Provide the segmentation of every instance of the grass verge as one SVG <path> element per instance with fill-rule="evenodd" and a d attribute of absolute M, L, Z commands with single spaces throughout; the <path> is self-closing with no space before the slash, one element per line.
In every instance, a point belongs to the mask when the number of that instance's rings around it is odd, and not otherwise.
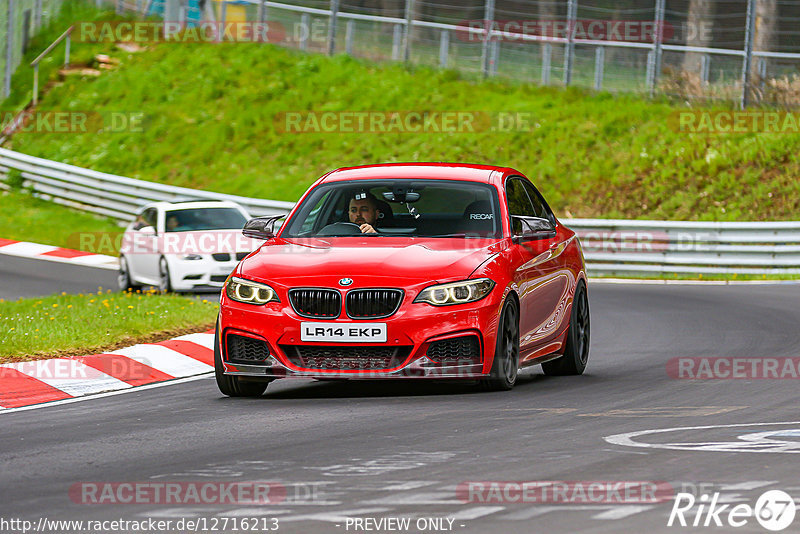
<path fill-rule="evenodd" d="M 217 300 L 201 300 L 175 295 L 164 295 L 152 292 L 137 293 L 104 291 L 100 288 L 96 293 L 73 295 L 62 294 L 38 298 L 24 298 L 14 301 L 0 301 L 0 363 L 77 355 L 95 354 L 142 342 L 152 342 L 191 332 L 203 331 L 213 327 L 218 308 Z"/>
<path fill-rule="evenodd" d="M 631 96 L 521 84 L 499 80 L 476 83 L 455 72 L 353 59 L 342 54 L 331 58 L 255 43 L 220 44 L 168 44 L 155 45 L 140 53 L 113 52 L 122 65 L 93 79 L 69 79 L 49 91 L 39 107 L 44 110 L 85 110 L 144 113 L 144 127 L 138 131 L 73 133 L 66 137 L 23 132 L 11 138 L 14 150 L 94 169 L 159 182 L 264 198 L 295 200 L 321 174 L 336 167 L 369 163 L 424 160 L 478 162 L 513 166 L 532 177 L 560 216 L 638 218 L 678 220 L 795 220 L 800 209 L 800 134 L 763 134 L 709 135 L 678 133 L 673 126 L 678 105 Z M 337 132 L 287 133 L 280 131 L 281 111 L 392 111 L 396 110 L 427 112 L 470 111 L 526 113 L 530 131 L 496 129 L 477 133 L 429 132 Z"/>
<path fill-rule="evenodd" d="M 112 220 L 84 212 L 79 212 L 63 206 L 35 198 L 28 194 L 21 192 L 0 192 L 0 238 L 58 246 L 75 249 L 88 248 L 82 245 L 88 241 L 80 239 L 82 233 L 91 233 L 112 237 L 120 236 L 123 229 Z M 117 239 L 107 239 L 109 246 L 102 250 L 96 250 L 96 246 L 87 252 L 100 252 L 110 255 L 116 255 L 118 251 Z M 92 243 L 98 242 L 92 239 Z"/>

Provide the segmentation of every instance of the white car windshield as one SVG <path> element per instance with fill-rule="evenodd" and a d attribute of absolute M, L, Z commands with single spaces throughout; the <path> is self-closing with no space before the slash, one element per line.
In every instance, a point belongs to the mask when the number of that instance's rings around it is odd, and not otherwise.
<path fill-rule="evenodd" d="M 228 229 L 239 229 L 243 227 L 247 219 L 240 211 L 234 208 L 190 208 L 166 211 L 165 216 L 165 232 L 198 231 Z"/>

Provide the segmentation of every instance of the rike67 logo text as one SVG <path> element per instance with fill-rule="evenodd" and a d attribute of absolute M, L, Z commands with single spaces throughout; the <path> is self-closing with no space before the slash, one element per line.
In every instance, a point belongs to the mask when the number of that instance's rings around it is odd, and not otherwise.
<path fill-rule="evenodd" d="M 716 492 L 709 500 L 709 495 L 701 495 L 698 500 L 693 494 L 681 492 L 677 494 L 668 520 L 667 526 L 696 527 L 700 526 L 707 527 L 744 527 L 753 517 L 764 528 L 771 531 L 782 531 L 792 524 L 796 512 L 794 500 L 789 494 L 780 490 L 770 490 L 762 494 L 757 500 L 754 507 L 747 504 L 741 503 L 736 505 L 719 503 L 720 492 Z"/>

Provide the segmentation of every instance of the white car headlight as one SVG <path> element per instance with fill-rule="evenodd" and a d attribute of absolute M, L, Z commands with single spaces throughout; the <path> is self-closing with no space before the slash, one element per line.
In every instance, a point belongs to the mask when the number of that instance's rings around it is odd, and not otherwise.
<path fill-rule="evenodd" d="M 281 302 L 273 288 L 265 284 L 236 277 L 230 277 L 226 282 L 225 290 L 228 297 L 235 301 L 245 303 L 257 305 L 263 305 L 269 302 Z"/>
<path fill-rule="evenodd" d="M 428 287 L 422 290 L 413 302 L 423 302 L 438 306 L 443 306 L 467 303 L 476 301 L 481 299 L 490 293 L 495 284 L 491 279 L 485 278 L 480 279 L 468 280 L 436 285 Z"/>

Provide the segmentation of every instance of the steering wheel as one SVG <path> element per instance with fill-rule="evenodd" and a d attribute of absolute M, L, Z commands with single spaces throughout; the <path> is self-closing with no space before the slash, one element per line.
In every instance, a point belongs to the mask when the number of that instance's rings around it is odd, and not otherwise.
<path fill-rule="evenodd" d="M 342 235 L 346 236 L 355 235 L 361 235 L 362 233 L 359 225 L 349 222 L 336 222 L 323 227 L 317 234 L 317 236 L 337 236 Z"/>

